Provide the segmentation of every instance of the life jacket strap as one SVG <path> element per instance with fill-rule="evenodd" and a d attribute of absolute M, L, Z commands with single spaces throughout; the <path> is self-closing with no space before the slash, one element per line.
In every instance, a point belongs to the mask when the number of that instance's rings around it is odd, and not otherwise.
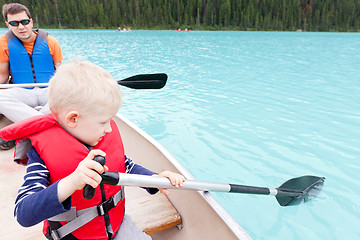
<path fill-rule="evenodd" d="M 60 240 L 72 232 L 81 227 L 92 220 L 98 216 L 102 216 L 116 206 L 120 201 L 124 200 L 125 196 L 124 188 L 125 187 L 121 186 L 121 190 L 112 197 L 96 206 L 81 210 L 77 211 L 75 207 L 71 208 L 69 211 L 60 214 L 48 219 L 49 224 L 51 229 L 51 233 L 50 234 L 53 240 Z M 51 222 L 58 222 L 61 221 L 67 221 L 66 224 L 57 229 L 52 229 Z"/>

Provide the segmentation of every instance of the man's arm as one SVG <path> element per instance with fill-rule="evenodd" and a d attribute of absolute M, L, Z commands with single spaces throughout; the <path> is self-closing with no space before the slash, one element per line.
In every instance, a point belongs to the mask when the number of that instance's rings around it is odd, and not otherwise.
<path fill-rule="evenodd" d="M 8 83 L 9 79 L 9 63 L 0 63 L 0 84 L 4 84 Z"/>
<path fill-rule="evenodd" d="M 61 63 L 64 59 L 62 54 L 61 49 L 59 44 L 55 38 L 55 37 L 48 35 L 47 38 L 47 40 L 50 52 L 51 55 L 54 63 L 55 69 L 55 70 L 59 67 Z"/>
<path fill-rule="evenodd" d="M 57 62 L 55 64 L 54 62 L 55 71 L 61 64 L 61 62 Z"/>

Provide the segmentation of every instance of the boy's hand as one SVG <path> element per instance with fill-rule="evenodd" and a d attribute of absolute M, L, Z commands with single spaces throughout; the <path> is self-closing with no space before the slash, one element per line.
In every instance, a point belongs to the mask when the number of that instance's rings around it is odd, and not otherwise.
<path fill-rule="evenodd" d="M 101 150 L 97 149 L 90 151 L 86 158 L 81 161 L 75 171 L 59 182 L 58 187 L 58 191 L 59 201 L 61 202 L 65 200 L 70 196 L 77 190 L 81 190 L 87 184 L 95 188 L 99 185 L 102 179 L 99 174 L 109 170 L 107 166 L 103 166 L 99 163 L 93 160 L 95 156 L 100 155 L 105 157 L 106 154 Z"/>
<path fill-rule="evenodd" d="M 176 188 L 181 187 L 182 187 L 184 180 L 185 182 L 185 177 L 180 174 L 175 173 L 170 171 L 164 171 L 160 173 L 159 176 L 165 177 L 169 179 L 172 185 L 174 185 Z M 167 196 L 169 195 L 169 190 L 166 188 L 159 188 L 159 191 Z"/>

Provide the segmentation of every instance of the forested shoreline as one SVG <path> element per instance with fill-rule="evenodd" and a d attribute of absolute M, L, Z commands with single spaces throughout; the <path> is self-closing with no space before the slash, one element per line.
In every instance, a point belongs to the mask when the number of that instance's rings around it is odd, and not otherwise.
<path fill-rule="evenodd" d="M 19 2 L 25 5 L 30 9 L 35 26 L 42 28 L 107 29 L 113 29 L 118 27 L 136 29 L 171 29 L 186 28 L 194 30 L 223 30 L 252 31 L 320 31 L 359 32 L 360 22 L 360 0 L 31 0 L 9 1 L 0 0 L 1 6 L 5 3 L 12 2 Z"/>

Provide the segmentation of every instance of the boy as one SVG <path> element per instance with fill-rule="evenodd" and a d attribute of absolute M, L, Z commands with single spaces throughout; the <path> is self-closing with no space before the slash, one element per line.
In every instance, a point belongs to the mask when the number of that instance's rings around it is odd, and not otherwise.
<path fill-rule="evenodd" d="M 51 114 L 33 117 L 9 126 L 0 131 L 0 136 L 9 139 L 30 139 L 32 147 L 28 153 L 29 160 L 24 184 L 20 189 L 16 200 L 15 213 L 18 222 L 24 226 L 30 226 L 44 220 L 44 233 L 48 239 L 152 239 L 134 225 L 124 213 L 124 198 L 121 187 L 101 184 L 101 174 L 105 171 L 133 173 L 147 175 L 153 175 L 154 173 L 134 163 L 125 156 L 121 137 L 113 118 L 121 106 L 122 98 L 118 85 L 107 71 L 89 62 L 73 62 L 61 65 L 54 76 L 50 81 L 49 90 L 49 103 Z M 173 185 L 180 187 L 185 180 L 183 176 L 168 171 L 158 174 L 170 179 Z M 85 200 L 82 195 L 82 190 L 87 183 L 96 189 L 95 196 L 90 200 Z M 102 165 L 93 160 L 96 155 L 106 156 L 106 166 Z M 168 189 L 160 189 L 164 194 L 168 194 Z M 152 189 L 146 189 L 153 194 L 158 190 Z M 70 208 L 76 206 L 76 211 Z"/>

